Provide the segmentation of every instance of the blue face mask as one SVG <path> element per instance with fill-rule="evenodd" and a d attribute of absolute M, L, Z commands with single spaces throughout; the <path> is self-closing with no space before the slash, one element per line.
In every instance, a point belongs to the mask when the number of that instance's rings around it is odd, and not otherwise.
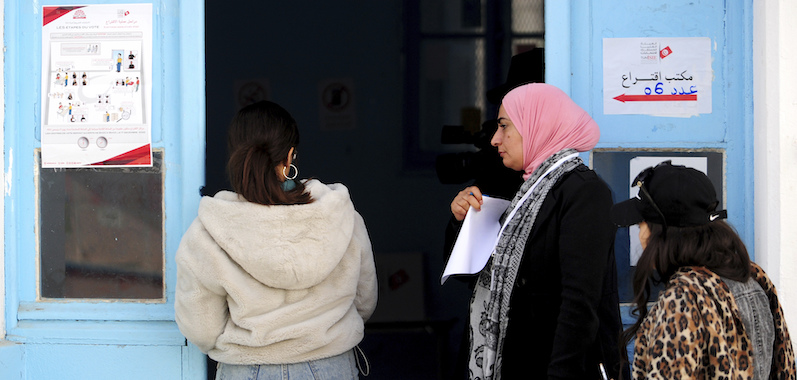
<path fill-rule="evenodd" d="M 286 179 L 286 180 L 282 182 L 281 186 L 283 190 L 284 191 L 288 191 L 293 190 L 296 186 L 296 184 L 294 180 L 290 179 Z"/>

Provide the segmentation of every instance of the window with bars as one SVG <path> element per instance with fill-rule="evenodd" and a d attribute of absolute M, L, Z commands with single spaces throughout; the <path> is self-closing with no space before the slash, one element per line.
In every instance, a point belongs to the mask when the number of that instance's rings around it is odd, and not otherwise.
<path fill-rule="evenodd" d="M 497 114 L 497 106 L 488 102 L 485 92 L 505 81 L 510 60 L 513 55 L 544 46 L 544 0 L 409 0 L 404 3 L 405 45 L 405 88 L 404 109 L 405 120 L 404 159 L 405 169 L 422 170 L 434 167 L 435 158 L 442 153 L 476 150 L 469 138 L 480 130 L 482 123 Z M 443 129 L 458 132 L 453 136 L 443 136 Z"/>

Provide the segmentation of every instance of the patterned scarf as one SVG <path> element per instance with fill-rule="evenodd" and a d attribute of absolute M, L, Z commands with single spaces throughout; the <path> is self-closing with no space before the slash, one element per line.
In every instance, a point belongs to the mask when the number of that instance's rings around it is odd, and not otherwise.
<path fill-rule="evenodd" d="M 470 379 L 485 380 L 496 380 L 501 378 L 501 354 L 507 328 L 509 304 L 512 292 L 527 240 L 533 227 L 540 208 L 551 188 L 560 180 L 563 175 L 582 164 L 582 160 L 577 156 L 567 157 L 576 153 L 576 149 L 564 149 L 542 162 L 520 188 L 501 219 L 505 226 L 496 246 L 492 260 L 481 272 L 470 303 L 470 320 L 469 375 Z M 522 201 L 523 196 L 531 189 L 527 200 Z"/>

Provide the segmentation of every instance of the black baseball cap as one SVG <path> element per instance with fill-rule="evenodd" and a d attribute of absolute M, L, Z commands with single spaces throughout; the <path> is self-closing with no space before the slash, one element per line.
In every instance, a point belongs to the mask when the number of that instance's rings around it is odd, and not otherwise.
<path fill-rule="evenodd" d="M 645 221 L 660 224 L 665 226 L 687 227 L 704 225 L 718 219 L 727 218 L 726 210 L 715 211 L 719 203 L 713 184 L 706 175 L 695 169 L 679 165 L 674 165 L 668 160 L 640 172 L 633 182 L 631 186 L 639 186 L 640 190 L 637 197 L 615 204 L 611 210 L 610 217 L 615 224 L 622 227 L 633 225 Z"/>

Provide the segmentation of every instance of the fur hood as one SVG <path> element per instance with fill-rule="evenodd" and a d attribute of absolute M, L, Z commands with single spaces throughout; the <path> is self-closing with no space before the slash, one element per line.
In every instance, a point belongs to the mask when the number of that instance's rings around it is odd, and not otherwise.
<path fill-rule="evenodd" d="M 305 184 L 314 201 L 303 205 L 266 206 L 248 202 L 233 192 L 224 191 L 200 201 L 198 216 L 186 232 L 176 252 L 177 278 L 175 297 L 175 321 L 185 337 L 216 361 L 231 364 L 271 364 L 294 363 L 340 355 L 359 343 L 364 333 L 364 323 L 376 308 L 377 284 L 371 244 L 363 218 L 355 211 L 346 187 L 340 184 L 326 185 L 313 179 Z"/>
<path fill-rule="evenodd" d="M 304 289 L 317 284 L 328 276 L 339 263 L 351 240 L 354 226 L 355 211 L 346 187 L 340 184 L 325 185 L 315 179 L 305 184 L 314 199 L 313 203 L 301 205 L 289 205 L 267 206 L 249 202 L 234 192 L 221 191 L 212 198 L 206 197 L 201 200 L 198 215 L 200 221 L 219 246 L 250 275 L 267 286 L 284 289 Z"/>

